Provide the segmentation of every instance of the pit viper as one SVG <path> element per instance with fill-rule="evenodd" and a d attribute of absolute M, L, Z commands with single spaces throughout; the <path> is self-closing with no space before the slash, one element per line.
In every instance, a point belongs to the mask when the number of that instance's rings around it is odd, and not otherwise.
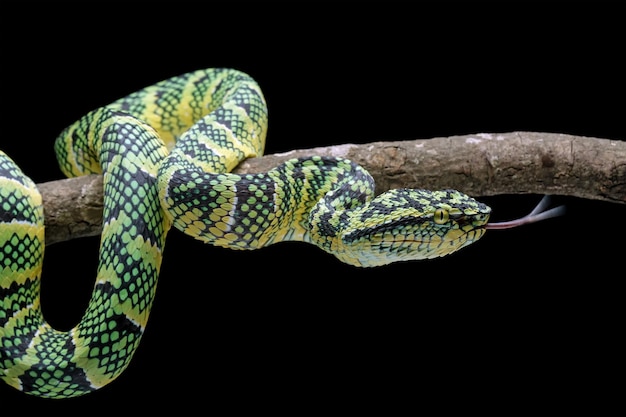
<path fill-rule="evenodd" d="M 485 232 L 491 208 L 456 190 L 396 189 L 374 196 L 374 181 L 365 169 L 345 158 L 311 157 L 290 160 L 265 173 L 240 175 L 230 172 L 240 161 L 263 154 L 267 129 L 267 106 L 257 82 L 242 71 L 225 68 L 210 68 L 176 76 L 148 87 L 92 111 L 62 131 L 54 144 L 61 170 L 69 177 L 95 173 L 103 175 L 104 199 L 103 223 L 96 280 L 91 297 L 81 321 L 69 331 L 55 330 L 43 319 L 40 302 L 40 282 L 44 249 L 43 205 L 36 187 L 7 154 L 0 151 L 0 377 L 11 386 L 30 395 L 53 398 L 75 397 L 94 391 L 118 377 L 128 365 L 142 337 L 154 299 L 167 233 L 171 226 L 207 243 L 234 249 L 255 249 L 283 241 L 300 241 L 312 243 L 346 263 L 363 268 L 396 262 L 445 256 L 478 240 Z"/>

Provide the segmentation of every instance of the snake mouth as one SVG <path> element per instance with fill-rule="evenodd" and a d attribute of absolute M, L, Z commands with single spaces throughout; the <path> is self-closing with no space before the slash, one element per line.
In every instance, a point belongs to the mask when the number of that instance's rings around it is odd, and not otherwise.
<path fill-rule="evenodd" d="M 427 257 L 434 257 L 443 256 L 456 251 L 478 240 L 485 234 L 486 230 L 485 224 L 479 226 L 473 227 L 469 230 L 455 229 L 449 231 L 443 236 L 438 235 L 430 236 L 426 236 L 422 238 L 410 237 L 403 238 L 398 236 L 392 239 L 387 238 L 381 241 L 381 246 L 383 246 L 388 250 L 396 250 L 396 251 L 421 253 Z M 433 256 L 427 256 L 432 252 Z"/>

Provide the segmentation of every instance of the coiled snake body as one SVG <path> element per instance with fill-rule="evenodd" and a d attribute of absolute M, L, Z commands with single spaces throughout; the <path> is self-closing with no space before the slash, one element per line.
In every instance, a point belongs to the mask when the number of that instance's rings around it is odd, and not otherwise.
<path fill-rule="evenodd" d="M 0 157 L 0 377 L 10 385 L 29 394 L 54 398 L 74 397 L 96 390 L 119 376 L 128 365 L 144 331 L 154 297 L 167 232 L 171 225 L 203 241 L 236 249 L 256 249 L 279 241 L 296 240 L 312 243 L 348 264 L 367 267 L 447 255 L 481 238 L 491 210 L 483 204 L 455 190 L 434 191 L 401 189 L 374 196 L 374 181 L 364 169 L 346 159 L 318 157 L 291 160 L 265 173 L 244 176 L 229 173 L 241 160 L 262 154 L 267 127 L 267 112 L 264 98 L 254 79 L 233 69 L 206 69 L 170 78 L 89 113 L 61 133 L 55 145 L 61 169 L 67 176 L 102 173 L 104 178 L 104 210 L 99 262 L 94 290 L 85 314 L 75 328 L 63 333 L 50 327 L 42 316 L 39 296 L 44 240 L 42 200 L 33 182 L 1 151 Z"/>

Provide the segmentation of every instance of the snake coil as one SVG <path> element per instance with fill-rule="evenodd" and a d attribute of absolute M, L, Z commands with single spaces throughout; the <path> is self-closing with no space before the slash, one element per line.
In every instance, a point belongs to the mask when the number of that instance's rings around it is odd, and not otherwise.
<path fill-rule="evenodd" d="M 66 333 L 53 329 L 43 318 L 40 303 L 40 280 L 44 249 L 43 207 L 36 185 L 0 150 L 0 377 L 11 386 L 31 395 L 54 398 L 74 397 L 94 391 L 118 377 L 128 365 L 144 332 L 154 297 L 167 233 L 171 225 L 202 241 L 234 249 L 255 249 L 286 240 L 310 242 L 346 263 L 362 267 L 444 256 L 470 244 L 483 236 L 491 209 L 458 191 L 392 190 L 375 197 L 373 179 L 363 168 L 344 158 L 311 157 L 291 160 L 265 173 L 241 176 L 229 172 L 242 160 L 262 154 L 267 130 L 267 106 L 257 83 L 245 73 L 232 69 L 214 68 L 184 74 L 155 84 L 85 115 L 61 133 L 54 144 L 60 167 L 67 177 L 101 172 L 104 179 L 104 215 L 97 275 L 91 299 L 80 322 Z"/>

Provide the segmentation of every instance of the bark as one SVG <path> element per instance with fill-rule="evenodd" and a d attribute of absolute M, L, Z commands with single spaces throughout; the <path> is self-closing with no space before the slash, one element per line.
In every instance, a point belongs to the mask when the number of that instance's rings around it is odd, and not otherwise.
<path fill-rule="evenodd" d="M 286 153 L 269 155 L 244 161 L 233 171 L 239 173 L 264 172 L 291 158 L 315 155 L 338 156 L 350 159 L 366 168 L 375 177 L 377 194 L 393 188 L 457 189 L 475 197 L 504 194 L 523 194 L 527 193 L 561 195 L 626 204 L 626 142 L 605 139 L 549 133 L 527 132 L 485 133 L 434 139 L 349 144 L 291 151 Z M 38 185 L 43 196 L 46 224 L 46 244 L 87 236 L 98 235 L 101 231 L 102 207 L 102 178 L 93 176 L 59 180 Z"/>

